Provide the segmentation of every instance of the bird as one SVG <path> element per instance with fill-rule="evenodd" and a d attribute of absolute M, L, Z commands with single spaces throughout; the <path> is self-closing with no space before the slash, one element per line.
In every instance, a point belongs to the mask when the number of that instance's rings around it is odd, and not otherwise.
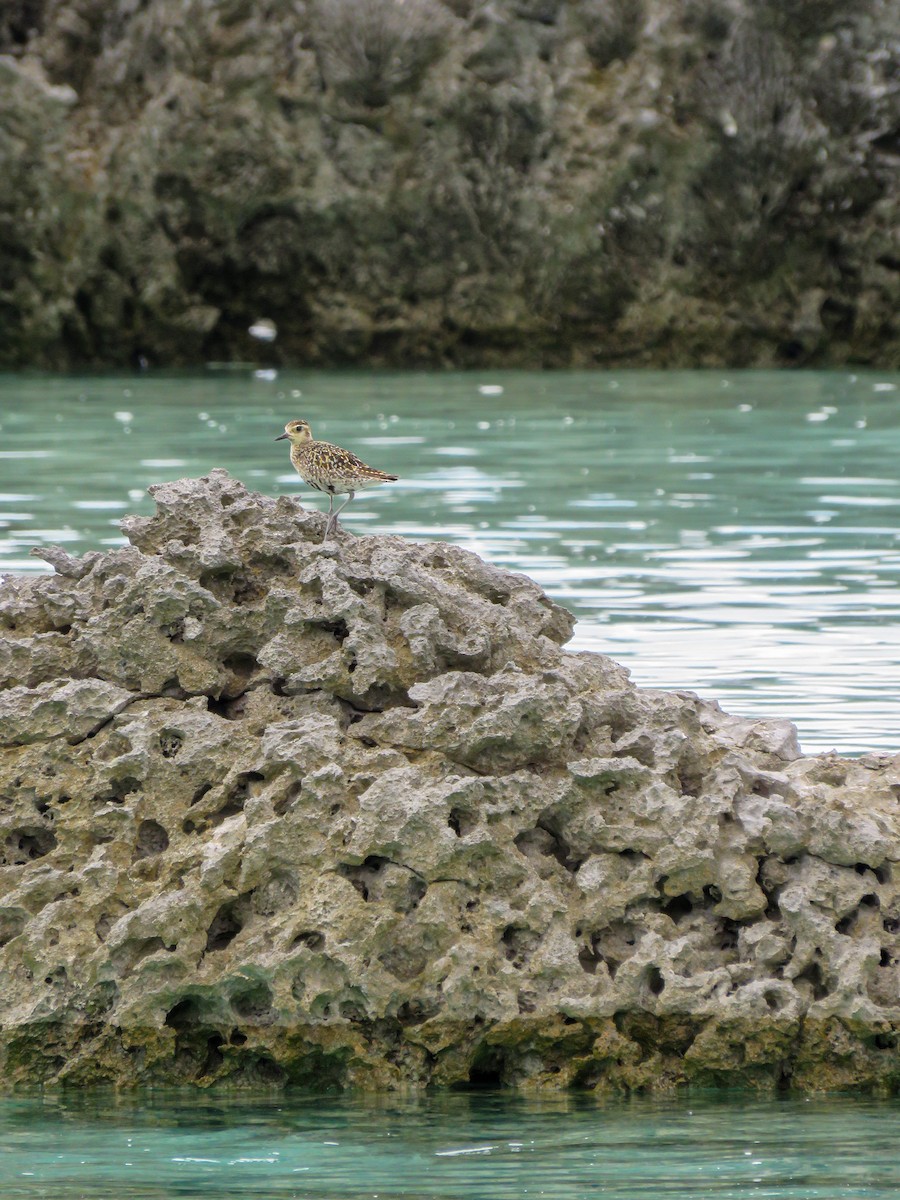
<path fill-rule="evenodd" d="M 323 544 L 337 525 L 339 515 L 354 498 L 356 491 L 395 481 L 399 477 L 369 466 L 353 453 L 339 446 L 314 438 L 309 423 L 302 419 L 288 421 L 284 428 L 284 433 L 275 438 L 276 442 L 288 438 L 291 444 L 290 455 L 291 464 L 305 482 L 310 486 L 329 495 L 328 519 L 323 539 Z M 347 499 L 338 509 L 333 510 L 335 495 L 347 495 Z"/>

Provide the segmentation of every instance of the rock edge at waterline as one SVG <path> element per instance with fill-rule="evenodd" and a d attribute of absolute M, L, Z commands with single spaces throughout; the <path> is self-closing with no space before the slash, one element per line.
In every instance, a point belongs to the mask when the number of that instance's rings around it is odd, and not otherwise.
<path fill-rule="evenodd" d="M 0 944 L 0 1077 L 7 1083 L 441 1085 L 663 1089 L 686 1083 L 893 1091 L 900 1079 L 900 873 L 900 757 L 802 757 L 790 723 L 736 719 L 690 693 L 641 690 L 607 657 L 561 650 L 574 621 L 533 583 L 450 545 L 344 533 L 322 546 L 323 518 L 288 498 L 264 498 L 217 470 L 208 477 L 155 486 L 156 516 L 123 521 L 131 546 L 78 559 L 48 550 L 56 574 L 6 579 L 0 604 Z"/>

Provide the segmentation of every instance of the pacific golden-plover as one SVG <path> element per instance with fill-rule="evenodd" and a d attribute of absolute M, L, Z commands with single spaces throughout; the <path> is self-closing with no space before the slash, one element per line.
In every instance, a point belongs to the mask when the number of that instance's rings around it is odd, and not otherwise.
<path fill-rule="evenodd" d="M 329 495 L 328 520 L 323 538 L 323 543 L 337 524 L 338 516 L 354 497 L 356 491 L 395 481 L 398 477 L 369 466 L 351 452 L 331 443 L 314 439 L 308 421 L 298 419 L 288 422 L 284 427 L 284 433 L 274 440 L 289 439 L 291 444 L 290 459 L 294 468 L 308 485 Z M 334 496 L 346 494 L 348 498 L 336 511 L 333 507 Z"/>

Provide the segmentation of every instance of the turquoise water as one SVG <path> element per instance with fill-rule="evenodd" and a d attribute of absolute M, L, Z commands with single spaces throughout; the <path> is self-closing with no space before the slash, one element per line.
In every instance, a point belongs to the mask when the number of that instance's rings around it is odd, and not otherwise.
<path fill-rule="evenodd" d="M 402 476 L 398 483 L 358 497 L 344 518 L 347 530 L 456 541 L 501 565 L 528 572 L 580 619 L 572 647 L 601 650 L 624 662 L 640 684 L 696 690 L 735 712 L 795 719 L 804 750 L 900 750 L 900 376 L 881 373 L 562 372 L 556 373 L 255 373 L 250 369 L 179 377 L 159 374 L 96 378 L 0 376 L 0 571 L 47 569 L 28 553 L 34 544 L 59 542 L 76 552 L 123 543 L 116 522 L 127 511 L 153 511 L 144 489 L 154 482 L 224 466 L 255 490 L 296 493 L 320 504 L 288 466 L 286 444 L 273 442 L 287 418 L 305 416 L 318 436 L 344 444 L 374 465 Z"/>
<path fill-rule="evenodd" d="M 0 1101 L 0 1193 L 5 1199 L 184 1200 L 194 1197 L 315 1200 L 521 1200 L 526 1197 L 568 1200 L 599 1196 L 612 1200 L 798 1200 L 854 1198 L 877 1200 L 900 1197 L 900 1158 L 896 1151 L 900 1104 L 848 1098 L 758 1100 L 738 1095 L 708 1095 L 686 1099 L 595 1102 L 561 1097 L 538 1100 L 494 1095 L 454 1095 L 416 1099 L 229 1098 L 211 1093 L 194 1096 L 39 1098 Z"/>

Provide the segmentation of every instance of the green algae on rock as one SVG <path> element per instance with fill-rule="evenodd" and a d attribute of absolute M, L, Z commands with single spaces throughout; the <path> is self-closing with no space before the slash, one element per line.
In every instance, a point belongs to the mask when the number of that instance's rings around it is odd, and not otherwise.
<path fill-rule="evenodd" d="M 685 1084 L 894 1091 L 899 1083 L 900 757 L 802 757 L 790 723 L 736 719 L 692 694 L 637 689 L 608 657 L 563 650 L 574 622 L 533 583 L 450 545 L 341 534 L 322 546 L 323 517 L 287 498 L 267 499 L 217 470 L 208 477 L 155 486 L 156 516 L 123 521 L 131 546 L 78 559 L 50 550 L 56 574 L 6 579 L 0 599 L 0 845 L 0 1078 L 11 1084 L 262 1084 L 379 1088 L 492 1084 L 524 1088 L 665 1089 Z"/>

